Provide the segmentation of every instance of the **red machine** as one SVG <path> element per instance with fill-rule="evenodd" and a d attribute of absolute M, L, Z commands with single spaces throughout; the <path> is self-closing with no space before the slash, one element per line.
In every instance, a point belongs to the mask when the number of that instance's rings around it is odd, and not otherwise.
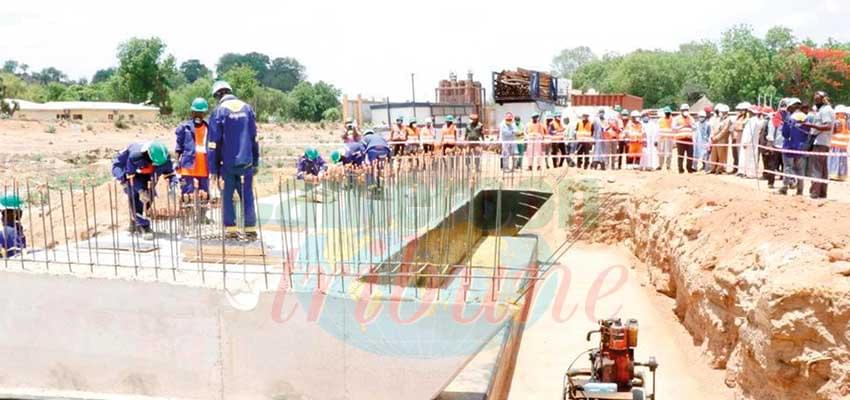
<path fill-rule="evenodd" d="M 655 400 L 655 372 L 658 366 L 654 357 L 650 357 L 648 363 L 635 362 L 634 350 L 638 342 L 638 321 L 631 318 L 625 325 L 620 319 L 599 320 L 600 329 L 587 332 L 587 342 L 595 332 L 600 334 L 600 345 L 581 354 L 589 353 L 591 369 L 569 369 L 566 375 L 567 384 L 564 389 L 564 399 L 623 399 L 642 400 L 647 397 Z M 635 367 L 647 367 L 652 374 L 652 393 L 647 396 L 644 389 L 646 381 L 642 372 L 635 372 Z"/>

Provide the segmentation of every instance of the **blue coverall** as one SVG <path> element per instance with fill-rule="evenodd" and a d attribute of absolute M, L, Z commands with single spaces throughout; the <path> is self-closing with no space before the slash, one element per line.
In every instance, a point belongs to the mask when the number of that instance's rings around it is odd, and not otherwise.
<path fill-rule="evenodd" d="M 342 156 L 341 161 L 343 165 L 348 165 L 361 166 L 366 160 L 366 147 L 363 143 L 359 142 L 351 142 L 345 144 L 346 152 Z"/>
<path fill-rule="evenodd" d="M 233 197 L 234 192 L 238 193 L 242 203 L 245 228 L 247 232 L 254 232 L 256 228 L 256 214 L 253 189 L 253 176 L 259 166 L 259 150 L 255 114 L 251 106 L 229 93 L 221 98 L 217 107 L 210 115 L 208 139 L 208 161 L 210 174 L 219 176 L 225 181 L 222 195 L 223 209 L 223 222 L 228 232 L 236 232 L 236 218 Z"/>
<path fill-rule="evenodd" d="M 19 254 L 22 249 L 26 247 L 26 237 L 25 237 L 22 225 L 16 221 L 10 221 L 6 220 L 0 232 L 0 248 L 5 255 L 5 257 L 11 257 Z M 17 211 L 15 210 L 5 210 L 4 212 Z"/>
<path fill-rule="evenodd" d="M 310 160 L 306 157 L 302 155 L 299 159 L 296 166 L 297 171 L 296 178 L 300 180 L 303 180 L 305 176 L 318 176 L 320 172 L 325 171 L 327 168 L 326 163 L 320 155 L 314 160 Z"/>
<path fill-rule="evenodd" d="M 366 150 L 366 157 L 369 163 L 370 164 L 379 169 L 383 168 L 383 163 L 391 162 L 392 154 L 387 142 L 382 136 L 375 134 L 370 134 L 364 136 L 361 142 Z M 367 185 L 371 185 L 375 183 L 374 169 L 367 174 Z M 376 182 L 380 185 L 380 181 Z"/>
<path fill-rule="evenodd" d="M 124 186 L 124 190 L 127 195 L 133 217 L 133 221 L 136 226 L 144 228 L 150 226 L 150 220 L 144 216 L 145 206 L 140 199 L 139 193 L 144 190 L 150 190 L 150 195 L 154 196 L 153 185 L 156 177 L 162 176 L 168 178 L 172 184 L 176 184 L 176 177 L 171 159 L 159 166 L 154 166 L 146 152 L 142 150 L 145 143 L 133 143 L 115 157 L 112 166 L 112 175 Z M 134 176 L 131 181 L 130 176 Z"/>
<path fill-rule="evenodd" d="M 187 169 L 193 168 L 196 160 L 197 151 L 200 149 L 206 153 L 206 143 L 195 143 L 196 129 L 194 120 L 188 120 L 178 126 L 175 132 L 176 139 L 175 152 L 178 158 L 177 162 L 178 168 Z M 209 177 L 185 176 L 181 176 L 181 193 L 186 194 L 191 194 L 195 192 L 195 183 L 197 180 L 197 189 L 209 193 Z M 201 121 L 202 125 L 206 127 L 208 136 L 209 127 L 206 121 Z"/>

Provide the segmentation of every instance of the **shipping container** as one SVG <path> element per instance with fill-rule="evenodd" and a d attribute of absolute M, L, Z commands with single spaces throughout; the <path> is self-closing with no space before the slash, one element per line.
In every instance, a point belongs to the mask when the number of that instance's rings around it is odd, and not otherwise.
<path fill-rule="evenodd" d="M 574 107 L 584 106 L 601 107 L 614 107 L 618 105 L 627 110 L 643 110 L 643 100 L 641 97 L 625 94 L 583 94 L 579 95 L 571 95 L 571 105 Z"/>

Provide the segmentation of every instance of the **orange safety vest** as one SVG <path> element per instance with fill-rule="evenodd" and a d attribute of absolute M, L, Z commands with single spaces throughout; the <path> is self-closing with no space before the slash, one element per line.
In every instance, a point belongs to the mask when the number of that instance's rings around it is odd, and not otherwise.
<path fill-rule="evenodd" d="M 668 118 L 664 117 L 660 119 L 658 124 L 659 128 L 659 138 L 665 138 L 669 139 L 674 137 L 674 133 L 672 129 L 672 125 L 673 121 L 672 117 Z"/>
<path fill-rule="evenodd" d="M 405 128 L 405 133 L 408 142 L 419 142 L 419 129 L 415 127 L 409 127 L 409 126 Z"/>
<path fill-rule="evenodd" d="M 442 143 L 452 144 L 456 143 L 457 128 L 453 125 L 451 126 L 443 127 L 442 132 Z"/>
<path fill-rule="evenodd" d="M 610 140 L 614 140 L 619 139 L 622 132 L 622 129 L 620 125 L 619 120 L 613 120 L 615 121 L 610 121 L 608 127 L 605 131 L 605 139 Z"/>
<path fill-rule="evenodd" d="M 545 136 L 546 132 L 546 128 L 542 122 L 538 122 L 536 123 L 532 123 L 528 124 L 526 129 L 528 135 L 527 140 L 541 140 Z"/>
<path fill-rule="evenodd" d="M 401 128 L 401 129 L 396 125 L 394 125 L 392 129 L 391 136 L 391 141 L 406 141 L 405 128 Z"/>
<path fill-rule="evenodd" d="M 209 175 L 208 170 L 206 148 L 206 140 L 207 130 L 205 125 L 202 125 L 195 128 L 195 134 L 194 138 L 196 143 L 195 150 L 195 160 L 193 166 L 190 168 L 181 168 L 179 171 L 180 175 L 185 176 L 206 178 Z"/>
<path fill-rule="evenodd" d="M 593 122 L 591 121 L 583 122 L 585 121 L 578 121 L 576 128 L 576 136 L 577 140 L 582 141 L 591 141 L 593 133 Z"/>
<path fill-rule="evenodd" d="M 675 125 L 684 127 L 682 127 L 676 130 L 675 134 L 675 138 L 680 141 L 693 141 L 693 135 L 694 131 L 692 127 L 694 120 L 690 117 L 678 116 Z M 683 126 L 684 125 L 691 125 L 689 126 Z"/>
<path fill-rule="evenodd" d="M 840 117 L 836 119 L 836 124 L 835 131 L 832 137 L 831 146 L 845 150 L 848 148 L 848 142 L 850 142 L 850 126 L 848 126 L 848 121 L 847 117 Z"/>
<path fill-rule="evenodd" d="M 625 135 L 629 142 L 628 145 L 628 152 L 630 156 L 635 157 L 639 156 L 643 148 L 643 143 L 645 139 L 643 127 L 640 122 L 629 121 L 625 131 Z"/>
<path fill-rule="evenodd" d="M 431 128 L 427 127 L 420 130 L 421 139 L 423 143 L 433 143 L 435 139 L 435 133 L 434 128 Z"/>

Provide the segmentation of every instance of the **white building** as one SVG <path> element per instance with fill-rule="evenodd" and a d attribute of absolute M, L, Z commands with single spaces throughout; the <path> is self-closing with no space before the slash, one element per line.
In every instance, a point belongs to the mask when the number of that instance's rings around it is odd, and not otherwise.
<path fill-rule="evenodd" d="M 16 102 L 19 108 L 13 115 L 13 119 L 45 121 L 64 120 L 104 122 L 113 121 L 122 118 L 126 121 L 153 122 L 159 115 L 159 107 L 127 103 L 111 102 L 91 102 L 79 101 L 38 103 L 22 100 L 11 99 L 6 102 Z"/>

